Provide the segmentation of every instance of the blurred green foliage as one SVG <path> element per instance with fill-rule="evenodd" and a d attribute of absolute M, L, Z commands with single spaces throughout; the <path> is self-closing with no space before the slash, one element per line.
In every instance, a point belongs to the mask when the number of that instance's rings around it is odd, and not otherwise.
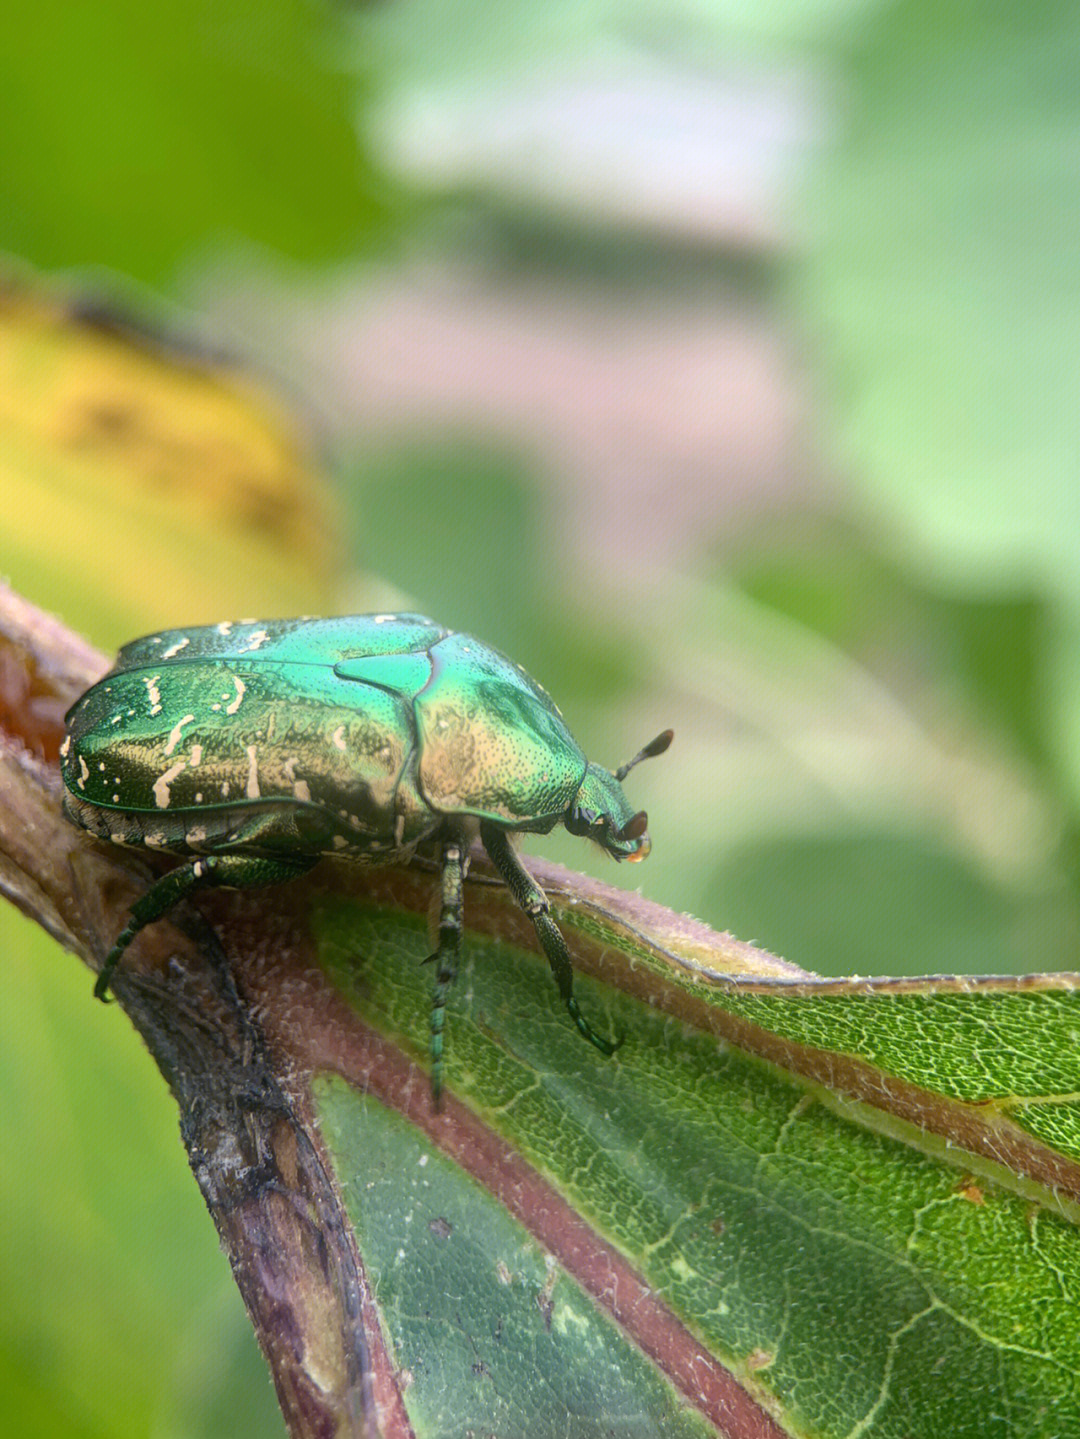
<path fill-rule="evenodd" d="M 8 16 L 0 61 L 0 246 L 45 268 L 90 267 L 154 285 L 181 299 L 178 277 L 189 264 L 211 258 L 222 246 L 243 242 L 308 264 L 338 260 L 369 248 L 389 220 L 392 193 L 359 144 L 352 118 L 367 88 L 360 74 L 344 75 L 329 64 L 328 8 L 302 0 L 243 0 L 224 9 L 210 0 L 145 6 L 120 0 L 87 7 L 46 0 Z"/>
<path fill-rule="evenodd" d="M 335 437 L 348 565 L 339 582 L 342 609 L 400 598 L 502 646 L 551 689 L 588 753 L 614 764 L 670 723 L 676 747 L 632 778 L 655 840 L 648 867 L 623 872 L 557 835 L 535 848 L 708 920 L 824 973 L 1076 968 L 1080 776 L 1080 487 L 1077 483 L 1080 272 L 1076 264 L 1080 12 L 1062 0 L 1043 5 L 797 4 L 580 5 L 502 10 L 425 1 L 341 11 L 312 2 L 74 7 L 48 0 L 8 18 L 0 64 L 0 246 L 20 263 L 113 291 L 133 281 L 182 306 L 199 304 L 201 272 L 246 261 L 271 313 L 284 285 L 302 296 L 348 261 L 362 289 L 373 254 L 487 263 L 510 285 L 542 272 L 652 304 L 700 285 L 701 304 L 740 306 L 801 346 L 801 370 L 816 407 L 805 441 L 816 487 L 794 474 L 781 496 L 696 527 L 681 552 L 648 562 L 648 527 L 685 478 L 661 473 L 643 515 L 647 559 L 614 546 L 601 520 L 585 535 L 533 443 L 473 414 L 417 432 L 406 416 L 393 443 L 360 430 Z M 20 1434 L 191 1435 L 270 1427 L 267 1383 L 178 1149 L 170 1106 L 118 1017 L 90 1004 L 88 979 L 6 913 L 1 921 L 11 974 L 0 1069 L 7 1126 L 0 1247 L 0 1406 Z M 787 192 L 795 245 L 732 255 L 719 235 L 688 256 L 659 233 L 566 214 L 451 174 L 424 195 L 382 163 L 375 124 L 458 91 L 501 93 L 573 56 L 576 74 L 618 51 L 716 78 L 743 59 L 814 77 L 824 138 Z M 111 644 L 116 613 L 89 556 L 82 600 L 66 572 L 65 619 Z M 703 486 L 719 490 L 728 470 L 721 455 Z M 329 579 L 312 575 L 312 609 Z M 13 566 L 0 535 L 0 571 Z"/>

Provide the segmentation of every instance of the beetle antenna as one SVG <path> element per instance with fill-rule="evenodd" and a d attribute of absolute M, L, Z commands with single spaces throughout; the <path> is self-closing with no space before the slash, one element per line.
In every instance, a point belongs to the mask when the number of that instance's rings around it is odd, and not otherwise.
<path fill-rule="evenodd" d="M 619 767 L 614 773 L 615 779 L 621 782 L 635 765 L 646 759 L 658 756 L 667 750 L 673 740 L 673 729 L 668 729 L 657 736 L 627 763 Z"/>

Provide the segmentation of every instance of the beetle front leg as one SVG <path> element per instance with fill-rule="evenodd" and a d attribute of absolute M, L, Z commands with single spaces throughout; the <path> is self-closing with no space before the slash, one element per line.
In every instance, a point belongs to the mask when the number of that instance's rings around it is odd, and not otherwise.
<path fill-rule="evenodd" d="M 458 970 L 463 926 L 463 883 L 467 860 L 464 836 L 455 835 L 444 844 L 442 855 L 441 903 L 437 950 L 424 962 L 436 964 L 430 1023 L 431 1082 L 433 1102 L 437 1110 L 441 1105 L 445 1016 L 445 1008 L 449 991 Z"/>
<path fill-rule="evenodd" d="M 548 960 L 561 996 L 581 1035 L 603 1054 L 610 1056 L 618 1046 L 595 1032 L 581 1013 L 573 991 L 573 966 L 564 938 L 549 913 L 549 902 L 543 890 L 522 865 L 504 831 L 485 821 L 481 826 L 481 839 L 490 858 L 516 901 L 533 922 L 540 943 Z"/>
<path fill-rule="evenodd" d="M 112 975 L 125 950 L 143 928 L 163 917 L 178 903 L 195 889 L 216 886 L 238 888 L 275 884 L 302 875 L 317 863 L 319 856 L 294 856 L 272 859 L 241 855 L 203 856 L 164 875 L 131 907 L 128 922 L 117 938 L 105 959 L 94 986 L 94 996 L 106 1003 Z"/>

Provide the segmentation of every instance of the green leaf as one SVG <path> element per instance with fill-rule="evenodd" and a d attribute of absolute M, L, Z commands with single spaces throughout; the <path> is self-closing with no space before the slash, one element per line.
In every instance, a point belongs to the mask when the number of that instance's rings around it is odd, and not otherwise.
<path fill-rule="evenodd" d="M 1073 978 L 1043 981 L 814 982 L 706 979 L 702 962 L 662 954 L 598 918 L 578 896 L 559 912 L 577 958 L 601 962 L 613 988 L 578 977 L 582 1007 L 593 1023 L 626 1035 L 612 1062 L 586 1049 L 560 1011 L 544 966 L 535 956 L 473 933 L 448 1015 L 448 1074 L 467 1108 L 434 1123 L 396 1066 L 374 1063 L 361 1094 L 332 1079 L 317 1087 L 321 1116 L 379 1301 L 391 1363 L 411 1376 L 403 1399 L 418 1433 L 445 1434 L 448 1414 L 474 1419 L 478 1379 L 463 1357 L 444 1364 L 438 1335 L 494 1368 L 491 1432 L 513 1434 L 523 1369 L 547 1397 L 551 1359 L 521 1316 L 561 1285 L 586 1351 L 613 1354 L 614 1333 L 650 1358 L 667 1384 L 665 1415 L 682 1422 L 687 1403 L 720 1425 L 724 1400 L 693 1389 L 695 1364 L 717 1364 L 796 1434 L 1056 1435 L 1080 1431 L 1080 1396 L 1072 1367 L 1080 1326 L 1068 1295 L 1080 1280 L 1077 1191 L 1080 996 Z M 429 940 L 424 922 L 347 900 L 320 903 L 314 920 L 322 958 L 375 1033 L 422 1059 L 427 1041 Z M 621 1379 L 637 1386 L 636 1408 L 621 1394 L 591 1413 L 627 1435 L 657 1422 L 652 1383 L 620 1360 Z M 574 1355 L 565 1355 L 562 1394 L 573 1391 Z M 427 1138 L 405 1129 L 392 1111 L 407 1114 Z M 569 1405 L 582 1433 L 599 1432 Z M 652 1004 L 627 995 L 648 986 Z"/>
<path fill-rule="evenodd" d="M 338 1080 L 325 1082 L 316 1089 L 323 1132 L 347 1181 L 347 1207 L 356 1229 L 395 1364 L 409 1376 L 405 1402 L 418 1434 L 450 1438 L 471 1431 L 511 1436 L 533 1433 L 596 1434 L 600 1415 L 609 1434 L 662 1432 L 674 1436 L 704 1436 L 714 1430 L 672 1393 L 663 1378 L 620 1327 L 553 1259 L 546 1247 L 480 1182 L 475 1182 L 413 1126 L 371 1096 L 359 1094 Z"/>

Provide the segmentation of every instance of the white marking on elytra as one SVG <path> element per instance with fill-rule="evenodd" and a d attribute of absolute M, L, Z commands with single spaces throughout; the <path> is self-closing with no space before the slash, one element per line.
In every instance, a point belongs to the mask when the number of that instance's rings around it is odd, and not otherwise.
<path fill-rule="evenodd" d="M 185 636 L 178 641 L 163 652 L 161 657 L 168 660 L 173 658 L 185 648 L 190 645 L 190 639 Z"/>
<path fill-rule="evenodd" d="M 392 622 L 398 618 L 395 614 L 378 614 L 373 617 L 375 624 L 382 624 Z"/>
<path fill-rule="evenodd" d="M 342 752 L 346 752 L 345 725 L 341 724 L 332 733 L 330 737 L 331 742 L 336 748 Z"/>
<path fill-rule="evenodd" d="M 203 746 L 197 743 L 192 746 L 189 763 L 191 767 L 196 767 L 200 764 L 203 751 Z"/>
<path fill-rule="evenodd" d="M 349 842 L 346 837 L 339 835 L 334 835 L 332 838 L 332 844 L 335 849 L 347 848 Z"/>
<path fill-rule="evenodd" d="M 152 786 L 157 808 L 168 808 L 170 801 L 170 787 L 172 782 L 186 767 L 186 761 L 182 759 L 177 761 L 164 772 Z"/>
<path fill-rule="evenodd" d="M 298 757 L 290 757 L 283 763 L 283 771 L 286 778 L 293 786 L 294 797 L 298 800 L 304 802 L 311 802 L 310 788 L 305 780 L 296 778 L 295 767 L 298 762 Z"/>
<path fill-rule="evenodd" d="M 81 790 L 85 788 L 85 782 L 88 777 L 90 772 L 84 758 L 80 754 L 79 759 L 80 775 L 77 781 L 78 786 Z"/>
<path fill-rule="evenodd" d="M 205 840 L 206 836 L 206 827 L 195 826 L 190 828 L 186 831 L 185 838 L 188 843 L 199 843 Z"/>
<path fill-rule="evenodd" d="M 70 752 L 71 744 L 71 735 L 66 735 L 59 752 L 62 758 L 66 758 Z"/>
<path fill-rule="evenodd" d="M 127 842 L 125 836 L 114 832 L 109 837 L 111 842 L 122 845 Z"/>
<path fill-rule="evenodd" d="M 236 690 L 235 697 L 225 708 L 225 712 L 229 715 L 235 715 L 239 708 L 246 690 L 245 683 L 236 675 L 232 676 L 234 685 Z"/>
<path fill-rule="evenodd" d="M 221 622 L 214 627 L 219 635 L 226 636 L 230 633 L 233 627 L 233 622 Z"/>
<path fill-rule="evenodd" d="M 249 799 L 256 799 L 261 797 L 257 769 L 257 747 L 253 745 L 245 747 L 248 758 L 248 772 L 246 788 L 246 794 Z"/>
<path fill-rule="evenodd" d="M 250 636 L 246 644 L 237 651 L 238 654 L 242 654 L 256 650 L 269 641 L 270 637 L 268 631 L 264 629 L 259 629 Z"/>
<path fill-rule="evenodd" d="M 224 781 L 221 786 L 221 794 L 222 798 L 227 798 L 230 790 L 230 785 L 228 781 Z"/>
<path fill-rule="evenodd" d="M 194 797 L 195 803 L 200 804 L 203 802 L 203 792 L 197 792 Z"/>
<path fill-rule="evenodd" d="M 160 674 L 156 674 L 149 678 L 144 678 L 143 682 L 147 689 L 147 696 L 151 707 L 150 712 L 151 716 L 155 716 L 161 712 L 161 698 L 157 683 L 160 678 Z"/>
<path fill-rule="evenodd" d="M 113 793 L 112 798 L 112 803 L 118 803 L 119 799 L 119 793 Z"/>
<path fill-rule="evenodd" d="M 118 713 L 111 719 L 110 724 L 115 725 L 122 721 L 123 715 Z"/>
<path fill-rule="evenodd" d="M 180 719 L 172 729 L 169 734 L 164 751 L 165 755 L 171 755 L 180 741 L 183 729 L 187 725 L 194 722 L 195 716 L 189 713 Z"/>
<path fill-rule="evenodd" d="M 100 761 L 98 767 L 99 771 L 105 772 L 106 766 L 104 761 Z"/>
<path fill-rule="evenodd" d="M 269 742 L 273 738 L 276 726 L 276 712 L 271 712 L 268 721 L 266 734 L 266 738 Z"/>
<path fill-rule="evenodd" d="M 167 839 L 164 832 L 154 832 L 145 834 L 145 844 L 150 847 L 165 847 L 167 844 Z"/>

